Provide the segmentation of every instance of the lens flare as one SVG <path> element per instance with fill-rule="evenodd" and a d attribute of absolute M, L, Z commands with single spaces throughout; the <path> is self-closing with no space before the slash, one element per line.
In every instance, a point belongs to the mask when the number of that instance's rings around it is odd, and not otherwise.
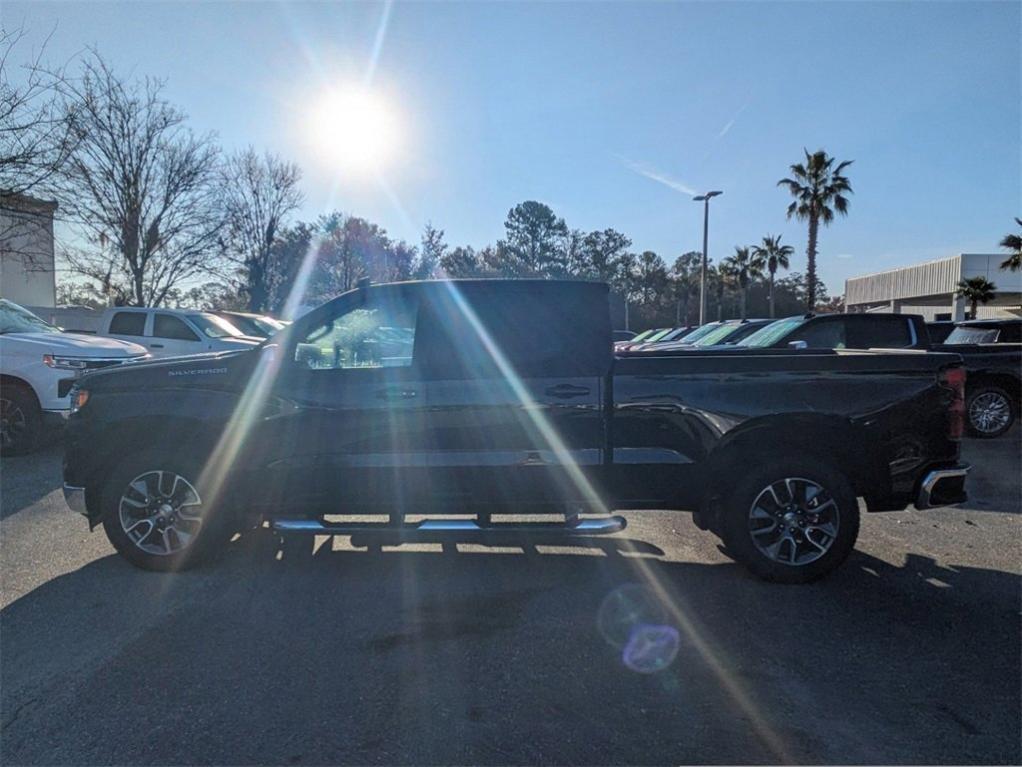
<path fill-rule="evenodd" d="M 308 120 L 311 142 L 318 155 L 336 170 L 364 174 L 381 171 L 398 155 L 401 143 L 400 121 L 395 110 L 379 93 L 363 87 L 352 86 L 326 90 L 312 107 Z"/>

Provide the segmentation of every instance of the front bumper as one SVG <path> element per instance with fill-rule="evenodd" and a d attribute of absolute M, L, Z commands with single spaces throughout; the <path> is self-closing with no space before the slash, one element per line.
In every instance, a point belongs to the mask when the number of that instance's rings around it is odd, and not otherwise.
<path fill-rule="evenodd" d="M 922 510 L 942 506 L 958 504 L 967 500 L 967 493 L 965 489 L 965 479 L 971 467 L 965 464 L 961 464 L 955 467 L 931 470 L 922 478 L 915 502 L 915 508 Z"/>
<path fill-rule="evenodd" d="M 85 488 L 71 485 L 65 482 L 63 485 L 63 492 L 66 503 L 71 511 L 88 516 L 85 497 Z"/>

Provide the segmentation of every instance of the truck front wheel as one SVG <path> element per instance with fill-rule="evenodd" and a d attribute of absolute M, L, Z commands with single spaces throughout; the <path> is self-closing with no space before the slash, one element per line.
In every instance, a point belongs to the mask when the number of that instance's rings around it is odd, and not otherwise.
<path fill-rule="evenodd" d="M 108 538 L 117 551 L 135 566 L 148 570 L 169 571 L 185 569 L 212 555 L 225 543 L 231 532 L 229 515 L 221 509 L 211 507 L 214 491 L 199 462 L 155 453 L 147 453 L 127 459 L 112 472 L 102 492 L 103 526 Z"/>
<path fill-rule="evenodd" d="M 42 417 L 39 404 L 31 390 L 24 385 L 5 382 L 0 391 L 0 451 L 5 455 L 19 455 L 30 453 L 38 444 L 42 426 Z"/>
<path fill-rule="evenodd" d="M 838 567 L 853 549 L 859 531 L 859 511 L 856 497 L 847 479 L 835 468 L 821 461 L 806 458 L 799 460 L 777 460 L 759 466 L 736 481 L 723 500 L 720 523 L 722 537 L 729 552 L 753 573 L 766 580 L 785 583 L 807 583 L 826 575 Z"/>

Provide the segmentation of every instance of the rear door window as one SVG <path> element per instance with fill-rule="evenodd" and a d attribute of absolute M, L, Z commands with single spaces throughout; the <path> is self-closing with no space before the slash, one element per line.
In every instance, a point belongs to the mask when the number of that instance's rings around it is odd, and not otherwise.
<path fill-rule="evenodd" d="M 111 319 L 109 333 L 114 335 L 143 336 L 147 316 L 145 312 L 135 312 L 124 311 L 115 313 Z"/>
<path fill-rule="evenodd" d="M 154 318 L 153 337 L 186 341 L 199 341 L 198 336 L 178 317 L 169 314 L 157 313 Z"/>
<path fill-rule="evenodd" d="M 525 280 L 452 283 L 449 288 L 434 289 L 424 303 L 416 345 L 417 365 L 426 379 L 503 378 L 513 375 L 522 378 L 583 377 L 604 375 L 612 363 L 609 311 L 605 286 L 594 283 L 563 284 L 553 281 Z"/>
<path fill-rule="evenodd" d="M 848 333 L 848 348 L 864 349 L 871 348 L 905 348 L 913 345 L 912 333 L 910 327 L 910 320 L 903 317 L 870 317 L 866 316 L 849 323 Z"/>
<path fill-rule="evenodd" d="M 844 321 L 836 320 L 826 320 L 815 322 L 808 322 L 788 337 L 788 342 L 799 341 L 805 342 L 808 348 L 836 349 L 845 348 L 849 345 L 846 335 L 846 325 Z"/>
<path fill-rule="evenodd" d="M 1017 343 L 1022 342 L 1022 324 L 1006 324 L 1001 329 L 998 338 L 998 343 Z"/>

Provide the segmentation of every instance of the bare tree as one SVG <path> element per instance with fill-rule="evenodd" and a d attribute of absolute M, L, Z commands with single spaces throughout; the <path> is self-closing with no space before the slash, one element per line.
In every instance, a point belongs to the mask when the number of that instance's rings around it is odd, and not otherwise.
<path fill-rule="evenodd" d="M 187 116 L 162 98 L 163 81 L 149 78 L 131 82 L 122 81 L 94 50 L 83 60 L 80 76 L 57 84 L 67 109 L 73 112 L 72 128 L 75 145 L 61 179 L 61 205 L 67 216 L 78 224 L 90 245 L 68 259 L 73 271 L 96 278 L 107 274 L 106 285 L 127 284 L 128 300 L 137 305 L 160 306 L 175 287 L 198 274 L 213 271 L 219 261 L 218 237 L 224 221 L 216 185 L 219 151 L 211 135 L 195 136 L 184 124 Z"/>
<path fill-rule="evenodd" d="M 244 290 L 250 312 L 267 311 L 272 277 L 269 273 L 274 244 L 287 216 L 299 208 L 304 198 L 298 186 L 302 174 L 298 166 L 269 153 L 261 157 L 251 148 L 230 157 L 221 171 L 222 202 L 225 207 L 227 224 L 226 235 L 228 256 L 241 267 L 244 277 Z"/>
<path fill-rule="evenodd" d="M 63 69 L 49 70 L 42 65 L 45 42 L 32 59 L 17 69 L 12 62 L 16 49 L 24 36 L 24 31 L 10 31 L 0 28 L 0 195 L 27 194 L 44 187 L 61 168 L 74 148 L 76 139 L 72 127 L 73 109 L 60 98 L 56 87 L 63 79 Z M 18 79 L 16 69 L 21 71 Z"/>
<path fill-rule="evenodd" d="M 42 63 L 46 41 L 28 61 L 17 66 L 14 61 L 25 32 L 0 29 L 0 252 L 20 257 L 24 271 L 53 271 L 52 202 L 29 198 L 29 194 L 44 196 L 52 195 L 51 180 L 61 169 L 75 144 L 71 124 L 72 114 L 59 98 L 55 86 L 63 77 L 63 69 L 48 70 Z"/>

